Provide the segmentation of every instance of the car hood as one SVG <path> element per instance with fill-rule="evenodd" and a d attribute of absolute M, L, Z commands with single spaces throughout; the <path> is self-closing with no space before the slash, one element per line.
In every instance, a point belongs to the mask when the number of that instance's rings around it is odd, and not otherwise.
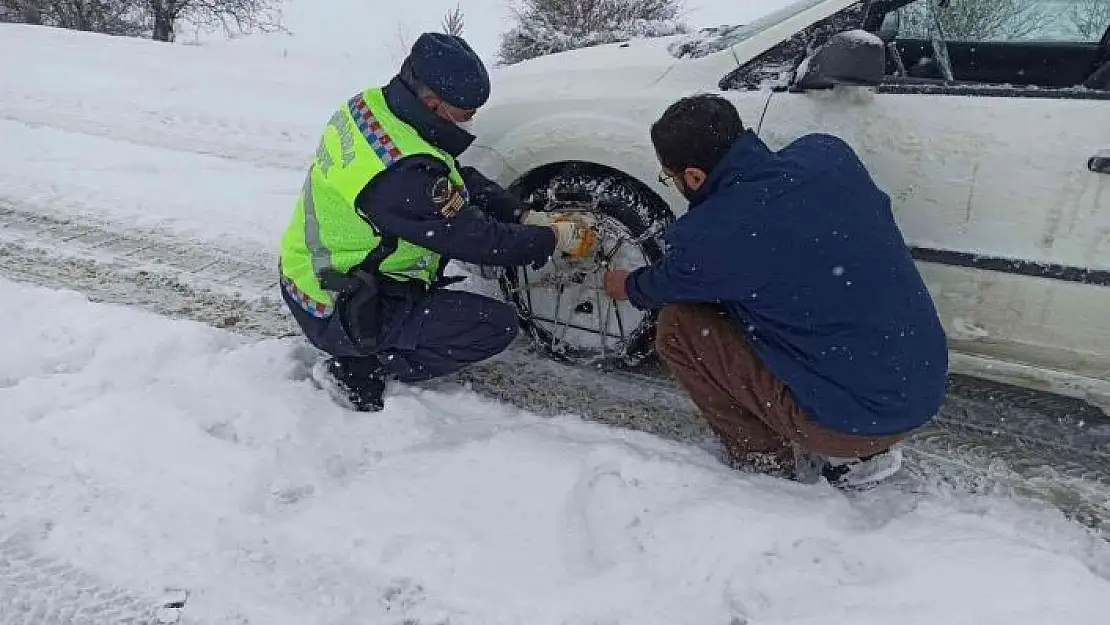
<path fill-rule="evenodd" d="M 492 70 L 491 77 L 494 99 L 499 100 L 560 98 L 569 96 L 592 97 L 650 84 L 664 75 L 677 64 L 688 63 L 673 56 L 668 50 L 668 45 L 682 36 L 639 39 L 572 50 L 543 56 Z"/>

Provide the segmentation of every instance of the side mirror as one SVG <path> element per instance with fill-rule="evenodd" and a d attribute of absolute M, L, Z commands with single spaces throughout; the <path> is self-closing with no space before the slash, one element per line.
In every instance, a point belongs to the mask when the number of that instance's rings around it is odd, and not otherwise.
<path fill-rule="evenodd" d="M 839 33 L 833 36 L 812 55 L 804 60 L 798 70 L 795 80 L 795 87 L 799 90 L 830 89 L 838 85 L 859 86 L 874 86 L 880 84 L 884 77 L 886 62 L 886 52 L 885 45 L 879 37 L 863 30 L 853 30 Z"/>

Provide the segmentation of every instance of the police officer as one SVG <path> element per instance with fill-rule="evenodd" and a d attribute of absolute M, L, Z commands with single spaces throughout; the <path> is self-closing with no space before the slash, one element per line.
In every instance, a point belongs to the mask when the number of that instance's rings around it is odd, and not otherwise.
<path fill-rule="evenodd" d="M 448 374 L 465 365 L 486 359 L 508 348 L 520 329 L 511 306 L 479 294 L 447 289 L 443 271 L 449 259 L 486 266 L 543 265 L 557 250 L 576 258 L 589 254 L 597 239 L 589 225 L 569 215 L 530 212 L 524 215 L 514 197 L 472 168 L 460 167 L 455 160 L 475 139 L 464 127 L 489 97 L 490 81 L 483 63 L 463 38 L 427 32 L 416 41 L 397 75 L 386 85 L 359 92 L 337 109 L 325 128 L 280 246 L 281 292 L 308 341 L 329 355 L 314 368 L 314 377 L 356 411 L 382 410 L 386 380 L 413 383 Z"/>

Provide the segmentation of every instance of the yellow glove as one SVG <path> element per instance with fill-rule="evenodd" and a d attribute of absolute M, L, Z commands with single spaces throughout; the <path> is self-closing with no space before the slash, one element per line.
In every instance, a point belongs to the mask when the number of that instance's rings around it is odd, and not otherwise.
<path fill-rule="evenodd" d="M 532 210 L 527 210 L 519 221 L 522 225 L 543 226 L 551 226 L 555 218 L 563 215 L 560 213 L 556 213 Z"/>
<path fill-rule="evenodd" d="M 591 222 L 584 216 L 568 213 L 536 211 L 529 211 L 521 220 L 521 224 L 551 227 L 557 238 L 556 249 L 574 258 L 581 258 L 591 254 L 597 243 L 597 234 Z"/>
<path fill-rule="evenodd" d="M 588 256 L 594 249 L 597 243 L 597 233 L 588 223 L 581 219 L 570 216 L 566 216 L 555 219 L 551 225 L 557 236 L 557 249 L 574 258 L 582 258 Z"/>

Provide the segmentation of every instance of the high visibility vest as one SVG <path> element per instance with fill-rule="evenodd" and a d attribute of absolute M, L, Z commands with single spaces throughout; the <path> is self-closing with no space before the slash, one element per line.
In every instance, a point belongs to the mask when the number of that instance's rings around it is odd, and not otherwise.
<path fill-rule="evenodd" d="M 454 199 L 449 206 L 457 211 L 469 198 L 454 158 L 422 138 L 414 128 L 396 116 L 389 108 L 381 88 L 372 88 L 356 95 L 334 113 L 326 126 L 296 202 L 294 212 L 280 243 L 280 263 L 283 279 L 306 310 L 318 316 L 330 315 L 335 295 L 320 282 L 327 270 L 344 273 L 360 263 L 382 243 L 382 237 L 355 205 L 355 199 L 368 182 L 407 155 L 426 154 L 442 160 L 449 168 L 449 186 L 442 191 Z M 380 263 L 380 272 L 401 281 L 418 280 L 430 285 L 438 273 L 442 259 L 439 254 L 409 241 L 398 240 L 396 249 Z"/>

